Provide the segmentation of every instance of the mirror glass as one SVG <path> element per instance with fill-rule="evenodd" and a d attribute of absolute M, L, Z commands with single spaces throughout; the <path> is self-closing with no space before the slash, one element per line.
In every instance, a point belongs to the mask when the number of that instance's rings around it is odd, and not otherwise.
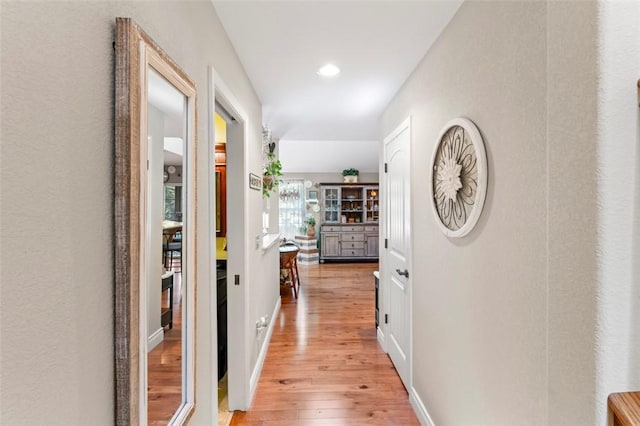
<path fill-rule="evenodd" d="M 185 145 L 187 118 L 186 114 L 187 102 L 186 96 L 150 66 L 147 72 L 147 149 L 148 155 L 147 204 L 147 283 L 147 416 L 149 425 L 169 423 L 183 402 L 183 367 L 182 363 L 184 347 L 182 329 L 182 289 L 188 284 L 183 277 L 182 271 L 189 254 L 181 245 L 186 239 L 182 232 L 183 215 L 186 211 L 183 194 L 184 184 L 183 176 L 187 169 L 184 161 L 186 152 Z"/>
<path fill-rule="evenodd" d="M 116 425 L 181 425 L 187 423 L 195 408 L 195 311 L 196 297 L 195 228 L 196 220 L 195 197 L 197 170 L 195 121 L 196 89 L 192 80 L 130 18 L 116 18 L 115 197 L 114 207 L 115 249 L 115 343 Z"/>

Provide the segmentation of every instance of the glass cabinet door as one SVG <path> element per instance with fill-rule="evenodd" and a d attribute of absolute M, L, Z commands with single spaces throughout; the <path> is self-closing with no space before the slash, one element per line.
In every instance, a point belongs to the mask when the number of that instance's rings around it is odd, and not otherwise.
<path fill-rule="evenodd" d="M 322 187 L 322 216 L 323 222 L 336 223 L 340 222 L 340 187 Z"/>
<path fill-rule="evenodd" d="M 377 223 L 379 220 L 379 191 L 378 187 L 365 187 L 365 221 L 369 223 L 373 222 Z"/>
<path fill-rule="evenodd" d="M 363 190 L 362 186 L 353 187 L 349 186 L 342 187 L 341 200 L 341 211 L 345 223 L 361 223 L 363 220 Z"/>

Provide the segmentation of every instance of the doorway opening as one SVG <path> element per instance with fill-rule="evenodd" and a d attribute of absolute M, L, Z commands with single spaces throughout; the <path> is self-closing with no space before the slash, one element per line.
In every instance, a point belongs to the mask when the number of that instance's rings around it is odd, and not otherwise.
<path fill-rule="evenodd" d="M 227 392 L 227 408 L 222 412 L 216 407 L 218 419 L 232 411 L 246 410 L 249 404 L 249 390 L 250 378 L 247 342 L 248 316 L 248 285 L 238 285 L 248 276 L 247 257 L 248 244 L 247 239 L 247 176 L 246 153 L 248 116 L 221 78 L 210 67 L 210 95 L 209 99 L 210 123 L 210 153 L 209 182 L 212 199 L 209 218 L 211 229 L 216 229 L 216 235 L 210 237 L 210 244 L 216 243 L 216 263 L 217 289 L 212 294 L 212 302 L 216 307 L 217 339 L 213 339 L 212 351 L 217 355 L 217 363 L 213 367 L 214 375 L 220 377 Z"/>
<path fill-rule="evenodd" d="M 227 326 L 228 322 L 227 313 L 227 263 L 228 259 L 227 242 L 227 131 L 228 123 L 233 124 L 234 119 L 220 105 L 216 103 L 214 115 L 215 137 L 214 163 L 215 173 L 215 203 L 216 259 L 217 337 L 217 352 L 218 414 L 219 424 L 225 425 L 229 423 L 232 415 L 228 408 L 228 337 Z"/>

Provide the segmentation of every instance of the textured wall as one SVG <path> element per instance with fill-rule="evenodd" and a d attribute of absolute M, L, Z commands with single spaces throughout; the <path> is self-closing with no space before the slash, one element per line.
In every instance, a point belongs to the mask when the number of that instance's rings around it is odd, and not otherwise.
<path fill-rule="evenodd" d="M 549 424 L 583 425 L 598 424 L 595 419 L 595 324 L 597 308 L 596 293 L 597 272 L 596 257 L 597 235 L 596 189 L 597 143 L 596 127 L 597 119 L 597 60 L 596 41 L 597 35 L 596 6 L 594 2 L 550 2 L 548 8 L 547 101 L 548 193 L 548 377 Z"/>
<path fill-rule="evenodd" d="M 466 2 L 383 114 L 381 140 L 409 115 L 412 119 L 411 171 L 413 230 L 413 386 L 437 425 L 539 425 L 545 423 L 546 403 L 546 202 L 547 168 L 545 83 L 546 61 L 546 5 L 542 2 Z M 431 157 L 438 134 L 448 119 L 465 116 L 475 122 L 484 136 L 488 159 L 488 190 L 483 213 L 474 231 L 463 239 L 448 239 L 437 228 L 428 197 L 428 178 Z"/>
<path fill-rule="evenodd" d="M 640 389 L 640 190 L 640 117 L 635 86 L 640 74 L 640 1 L 604 1 L 598 6 L 599 71 L 598 122 L 598 201 L 597 205 L 599 246 L 597 263 L 599 270 L 597 297 L 599 304 L 596 336 L 597 342 L 597 424 L 604 424 L 606 416 L 606 399 L 609 393 Z"/>
<path fill-rule="evenodd" d="M 466 2 L 383 116 L 383 130 L 385 134 L 409 114 L 413 120 L 414 259 L 420 259 L 414 272 L 414 387 L 437 424 L 563 424 L 570 425 L 605 424 L 608 393 L 640 388 L 640 345 L 638 273 L 639 198 L 637 188 L 640 174 L 638 164 L 639 121 L 635 86 L 640 62 L 640 5 L 636 2 Z M 462 241 L 447 240 L 434 230 L 424 187 L 427 167 L 437 130 L 448 118 L 461 115 L 476 121 L 486 140 L 489 163 L 489 186 L 485 210 L 476 230 Z"/>
<path fill-rule="evenodd" d="M 2 2 L 1 31 L 1 189 L 2 213 L 0 229 L 2 267 L 0 273 L 2 297 L 0 304 L 2 352 L 1 423 L 15 425 L 109 425 L 113 423 L 113 229 L 112 224 L 114 55 L 112 45 L 116 16 L 131 16 L 193 78 L 198 87 L 198 133 L 200 154 L 207 153 L 208 65 L 213 65 L 248 113 L 250 124 L 248 165 L 259 171 L 261 106 L 217 18 L 210 0 L 197 1 L 93 2 Z M 198 238 L 198 298 L 197 409 L 192 424 L 206 424 L 215 416 L 213 404 L 204 404 L 215 396 L 214 345 L 211 328 L 214 324 L 209 269 L 213 257 L 208 255 L 208 238 Z M 198 234 L 208 236 L 207 157 L 201 154 L 199 166 L 200 192 Z M 261 226 L 259 212 L 251 225 L 258 233 Z M 261 275 L 260 266 L 254 266 L 251 273 Z M 262 203 L 258 196 L 251 205 Z"/>

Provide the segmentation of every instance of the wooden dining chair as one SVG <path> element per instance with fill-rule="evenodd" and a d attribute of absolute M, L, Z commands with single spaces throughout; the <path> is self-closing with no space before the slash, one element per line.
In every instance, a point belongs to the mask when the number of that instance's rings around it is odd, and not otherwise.
<path fill-rule="evenodd" d="M 300 282 L 297 264 L 297 257 L 299 249 L 283 252 L 280 253 L 280 269 L 281 271 L 280 284 L 284 286 L 292 286 L 294 291 L 294 296 L 297 300 Z M 282 271 L 287 270 L 287 277 L 283 277 Z"/>
<path fill-rule="evenodd" d="M 180 272 L 182 272 L 182 236 L 180 231 L 172 235 L 166 234 L 168 233 L 163 234 L 163 251 L 165 268 L 169 270 L 173 270 L 173 263 L 174 253 L 179 253 Z"/>

